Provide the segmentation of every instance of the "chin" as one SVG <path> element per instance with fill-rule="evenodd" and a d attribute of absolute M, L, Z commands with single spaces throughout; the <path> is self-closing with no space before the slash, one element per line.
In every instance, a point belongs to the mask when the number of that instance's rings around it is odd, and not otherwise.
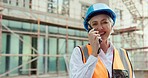
<path fill-rule="evenodd" d="M 103 35 L 105 36 L 101 36 L 101 39 L 104 40 L 108 40 L 109 36 Z"/>
<path fill-rule="evenodd" d="M 101 37 L 102 41 L 105 41 L 109 39 L 105 37 Z"/>

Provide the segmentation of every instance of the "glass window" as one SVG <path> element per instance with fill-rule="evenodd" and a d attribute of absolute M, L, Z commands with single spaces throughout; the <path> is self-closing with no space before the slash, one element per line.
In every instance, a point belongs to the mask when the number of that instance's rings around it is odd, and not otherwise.
<path fill-rule="evenodd" d="M 83 41 L 83 45 L 87 45 L 88 43 L 88 41 Z"/>
<path fill-rule="evenodd" d="M 17 54 L 23 54 L 23 43 L 20 39 L 19 41 L 19 52 L 18 50 L 19 53 Z M 23 61 L 22 63 L 22 57 L 18 57 L 18 66 L 22 65 Z M 18 70 L 19 74 L 22 74 L 22 68 L 19 68 Z M 23 39 L 23 37 L 24 36 L 20 35 L 20 38 Z"/>
<path fill-rule="evenodd" d="M 37 32 L 38 30 L 38 25 L 36 24 L 31 24 L 31 28 L 33 32 Z"/>
<path fill-rule="evenodd" d="M 7 26 L 9 26 L 9 21 L 4 19 L 2 20 L 2 24 L 3 24 Z"/>
<path fill-rule="evenodd" d="M 0 59 L 0 71 L 1 69 L 0 74 L 3 74 L 6 70 L 5 71 L 6 67 L 6 60 L 5 56 L 1 56 Z M 7 46 L 6 42 L 7 38 L 7 34 L 3 33 L 2 36 L 2 46 L 3 44 L 2 49 L 2 54 L 6 54 L 6 44 Z"/>
<path fill-rule="evenodd" d="M 66 29 L 64 28 L 59 28 L 59 33 L 62 34 L 66 34 Z"/>
<path fill-rule="evenodd" d="M 119 9 L 116 8 L 115 11 L 116 14 L 118 19 L 122 20 L 122 18 L 123 14 L 122 16 L 123 11 Z"/>
<path fill-rule="evenodd" d="M 113 44 L 119 47 L 123 46 L 121 43 L 121 39 L 120 35 L 115 35 L 112 37 L 113 43 Z"/>
<path fill-rule="evenodd" d="M 51 13 L 59 14 L 64 15 L 69 15 L 69 0 L 48 0 L 47 9 L 48 12 Z"/>
<path fill-rule="evenodd" d="M 3 2 L 11 5 L 12 6 L 17 6 L 21 7 L 32 8 L 32 0 L 3 0 Z"/>
<path fill-rule="evenodd" d="M 30 30 L 32 25 L 33 24 L 23 22 L 22 25 L 23 25 L 22 28 L 26 30 Z"/>
<path fill-rule="evenodd" d="M 58 33 L 58 28 L 56 27 L 49 27 L 49 32 L 52 33 Z"/>
<path fill-rule="evenodd" d="M 10 54 L 10 41 L 11 37 L 9 33 L 9 36 L 7 33 L 6 38 L 6 47 L 7 47 L 5 51 L 6 54 Z M 5 69 L 7 71 L 8 71 L 10 67 L 9 68 L 10 62 L 10 57 L 5 57 L 5 63 L 6 61 L 5 66 L 6 64 Z"/>
<path fill-rule="evenodd" d="M 75 34 L 76 36 L 80 36 L 80 31 L 79 30 L 75 30 Z"/>
<path fill-rule="evenodd" d="M 9 26 L 12 28 L 22 28 L 22 23 L 21 22 L 13 21 L 9 21 Z"/>
<path fill-rule="evenodd" d="M 57 55 L 57 39 L 55 38 L 50 38 L 49 41 L 49 54 L 52 55 Z M 48 68 L 49 72 L 51 72 L 55 73 L 57 69 L 56 66 L 57 68 L 57 61 L 56 63 L 57 59 L 56 57 L 49 57 L 49 70 Z"/>
<path fill-rule="evenodd" d="M 12 6 L 16 6 L 16 0 L 10 0 L 8 1 L 12 3 L 8 3 L 11 4 Z"/>
<path fill-rule="evenodd" d="M 70 40 L 69 38 L 68 43 L 68 54 L 71 54 L 74 48 L 74 40 Z"/>
<path fill-rule="evenodd" d="M 59 6 L 60 4 L 59 9 L 59 14 L 66 15 L 68 16 L 69 14 L 69 0 L 62 0 L 64 1 L 60 0 L 59 1 Z"/>
<path fill-rule="evenodd" d="M 40 30 L 41 32 L 45 32 L 45 26 L 44 25 L 40 25 Z"/>
<path fill-rule="evenodd" d="M 10 54 L 18 54 L 19 52 L 19 39 L 15 36 L 12 34 L 11 33 L 10 46 Z M 9 70 L 10 70 L 18 66 L 18 57 L 16 56 L 11 56 L 9 62 Z M 18 70 L 19 69 L 15 70 L 11 73 L 10 74 L 10 75 L 17 74 L 18 74 Z M 15 45 L 14 46 L 14 44 L 15 44 Z"/>
<path fill-rule="evenodd" d="M 8 0 L 3 0 L 4 3 L 8 3 Z"/>
<path fill-rule="evenodd" d="M 59 39 L 59 44 L 58 42 L 59 48 L 58 52 L 59 50 L 59 54 L 65 54 L 66 48 L 65 50 L 66 46 L 66 40 L 64 39 Z"/>
<path fill-rule="evenodd" d="M 58 52 L 60 52 L 58 54 L 62 55 L 66 53 L 66 40 L 64 39 L 59 39 L 58 43 L 59 41 L 58 45 L 59 47 L 58 50 L 59 48 Z M 65 69 L 66 65 L 65 67 L 65 61 L 63 57 L 59 57 L 59 59 L 57 56 L 58 60 L 58 68 L 59 70 L 57 71 L 61 72 L 65 72 L 66 68 Z"/>
<path fill-rule="evenodd" d="M 39 37 L 39 39 L 38 39 L 38 52 L 39 54 L 44 54 L 44 52 L 45 50 L 44 49 L 45 46 L 44 46 L 44 38 L 42 36 Z M 40 56 L 37 63 L 38 63 L 38 70 L 39 70 L 39 73 L 43 73 L 45 68 L 44 65 L 46 63 L 44 62 L 45 60 L 44 60 L 44 57 L 42 56 Z M 44 61 L 43 60 L 44 60 Z"/>
<path fill-rule="evenodd" d="M 20 5 L 19 4 L 18 0 L 16 0 L 16 6 Z"/>
<path fill-rule="evenodd" d="M 71 35 L 75 35 L 75 30 L 71 29 L 68 29 L 68 34 Z"/>
<path fill-rule="evenodd" d="M 23 43 L 23 49 L 22 53 L 25 54 L 31 54 L 31 47 L 30 49 L 31 41 L 31 37 L 29 36 L 24 35 L 23 38 L 24 42 Z M 24 72 L 24 69 L 30 69 L 30 64 L 27 64 L 23 66 L 22 69 L 22 74 L 28 74 L 30 72 L 25 70 Z M 31 58 L 30 56 L 26 56 L 22 58 L 22 63 L 24 64 L 28 62 Z M 27 44 L 30 43 L 30 45 Z"/>
<path fill-rule="evenodd" d="M 87 37 L 88 32 L 86 31 L 80 31 L 80 36 L 85 37 Z"/>
<path fill-rule="evenodd" d="M 26 8 L 31 8 L 32 6 L 32 0 L 23 0 L 23 5 L 22 6 Z M 20 2 L 22 2 L 21 0 Z"/>
<path fill-rule="evenodd" d="M 48 0 L 48 4 L 47 5 L 49 14 L 50 13 L 57 13 L 57 0 Z"/>
<path fill-rule="evenodd" d="M 82 41 L 78 40 L 76 40 L 76 46 L 82 46 Z"/>
<path fill-rule="evenodd" d="M 38 41 L 37 37 L 32 37 L 31 44 L 33 48 L 37 50 L 38 48 Z M 35 60 L 31 62 L 31 69 L 37 69 L 37 60 Z M 35 50 L 32 49 L 31 54 L 37 54 Z M 38 72 L 36 71 L 31 71 L 31 74 L 36 74 Z M 35 59 L 37 56 L 31 56 L 31 60 Z"/>
<path fill-rule="evenodd" d="M 29 0 L 29 7 L 31 10 L 32 6 L 32 0 Z"/>

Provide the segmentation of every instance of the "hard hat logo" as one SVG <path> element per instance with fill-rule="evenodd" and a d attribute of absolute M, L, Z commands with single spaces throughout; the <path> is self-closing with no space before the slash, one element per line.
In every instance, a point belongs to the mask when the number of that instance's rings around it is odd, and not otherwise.
<path fill-rule="evenodd" d="M 105 4 L 101 3 L 96 3 L 98 4 L 94 4 L 89 7 L 86 13 L 84 22 L 84 26 L 87 31 L 88 31 L 88 21 L 94 16 L 95 16 L 99 14 L 105 14 L 109 16 L 110 16 L 113 21 L 113 26 L 115 23 L 116 19 L 116 15 L 114 11 Z"/>

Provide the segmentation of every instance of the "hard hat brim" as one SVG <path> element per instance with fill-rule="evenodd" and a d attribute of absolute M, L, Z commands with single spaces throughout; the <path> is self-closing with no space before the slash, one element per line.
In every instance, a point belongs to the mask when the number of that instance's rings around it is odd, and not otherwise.
<path fill-rule="evenodd" d="M 92 12 L 85 18 L 84 25 L 85 28 L 88 32 L 88 21 L 93 17 L 100 14 L 105 14 L 109 16 L 110 16 L 113 21 L 113 25 L 114 25 L 116 17 L 115 11 L 114 13 L 112 10 L 108 9 L 100 9 L 102 10 L 97 10 Z"/>

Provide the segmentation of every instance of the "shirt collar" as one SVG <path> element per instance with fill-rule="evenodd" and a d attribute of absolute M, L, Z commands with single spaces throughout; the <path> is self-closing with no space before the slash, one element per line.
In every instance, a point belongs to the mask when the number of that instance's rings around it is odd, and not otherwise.
<path fill-rule="evenodd" d="M 114 46 L 111 41 L 110 43 L 109 41 L 109 45 L 110 45 L 108 49 L 107 50 L 106 54 L 109 54 L 113 52 Z M 101 48 L 100 51 L 99 55 L 102 55 L 102 53 L 105 54 Z"/>

